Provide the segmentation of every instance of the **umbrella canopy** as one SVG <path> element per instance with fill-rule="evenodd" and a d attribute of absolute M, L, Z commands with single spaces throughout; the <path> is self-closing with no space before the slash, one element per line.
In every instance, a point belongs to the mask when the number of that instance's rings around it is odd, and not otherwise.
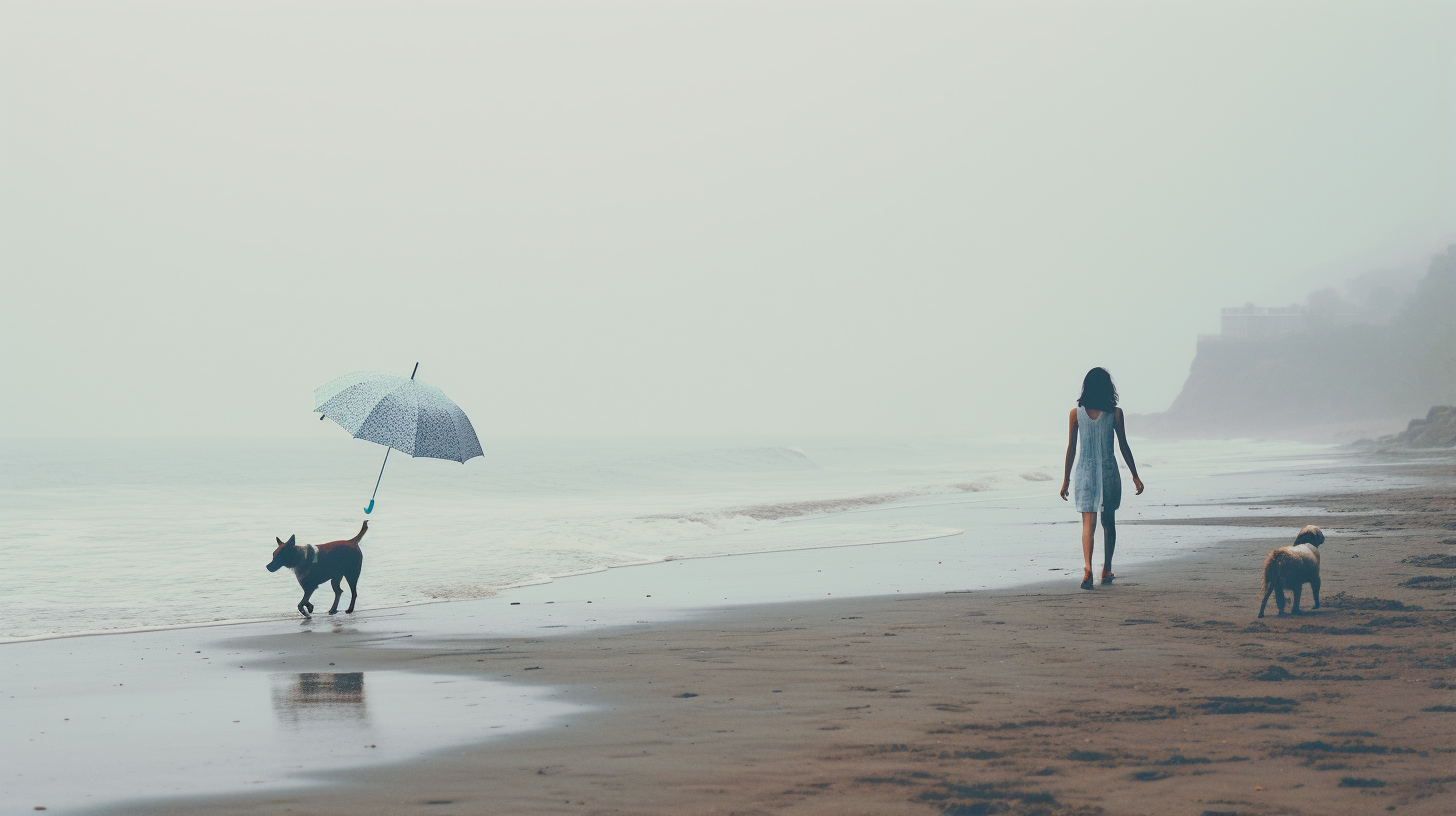
<path fill-rule="evenodd" d="M 355 371 L 337 378 L 315 390 L 315 411 L 336 422 L 355 437 L 384 445 L 415 457 L 426 457 L 463 462 L 484 454 L 473 427 L 465 413 L 438 389 L 415 379 L 378 371 Z"/>

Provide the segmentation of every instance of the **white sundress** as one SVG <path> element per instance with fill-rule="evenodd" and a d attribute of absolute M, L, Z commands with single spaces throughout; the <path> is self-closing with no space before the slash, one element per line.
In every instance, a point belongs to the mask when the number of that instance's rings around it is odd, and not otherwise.
<path fill-rule="evenodd" d="M 1079 513 L 1113 511 L 1120 507 L 1121 491 L 1121 479 L 1114 452 L 1115 420 L 1113 411 L 1103 411 L 1094 421 L 1083 406 L 1078 406 L 1078 449 L 1073 475 L 1075 503 Z"/>

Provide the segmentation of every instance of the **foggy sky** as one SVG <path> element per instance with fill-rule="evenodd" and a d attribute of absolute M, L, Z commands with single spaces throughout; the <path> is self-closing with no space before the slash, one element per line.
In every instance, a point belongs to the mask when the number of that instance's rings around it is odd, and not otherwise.
<path fill-rule="evenodd" d="M 1312 290 L 1373 268 L 1418 269 L 1456 236 L 1456 8 L 1451 3 L 773 2 L 43 2 L 2 0 L 0 21 L 0 436 L 341 434 L 310 414 L 312 388 L 352 368 L 420 370 L 464 407 L 481 434 L 797 434 L 1060 431 L 1088 366 L 1110 368 L 1132 413 L 1166 409 L 1186 375 L 1198 333 L 1217 332 L 1219 306 L 1302 302 Z"/>

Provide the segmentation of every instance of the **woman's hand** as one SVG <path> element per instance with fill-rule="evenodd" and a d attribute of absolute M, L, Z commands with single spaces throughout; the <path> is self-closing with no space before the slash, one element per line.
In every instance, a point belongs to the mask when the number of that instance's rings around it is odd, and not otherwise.
<path fill-rule="evenodd" d="M 1060 497 L 1065 501 L 1067 500 L 1069 489 L 1069 480 L 1064 479 L 1060 489 Z M 1139 483 L 1139 492 L 1141 492 L 1141 487 Z"/>
<path fill-rule="evenodd" d="M 1136 495 L 1140 495 L 1144 492 L 1144 487 L 1143 483 L 1137 476 L 1133 476 L 1133 481 L 1136 488 Z"/>

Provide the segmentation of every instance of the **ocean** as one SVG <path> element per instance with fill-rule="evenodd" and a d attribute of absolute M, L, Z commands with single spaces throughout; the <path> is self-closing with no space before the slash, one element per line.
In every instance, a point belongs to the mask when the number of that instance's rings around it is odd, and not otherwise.
<path fill-rule="evenodd" d="M 917 520 L 917 514 L 876 514 L 871 510 L 950 501 L 977 511 L 957 517 L 1029 537 L 1052 534 L 1039 523 L 1075 521 L 1073 508 L 1057 499 L 1064 438 L 880 438 L 485 439 L 486 456 L 462 464 L 391 454 L 367 537 L 359 606 L 367 609 L 483 597 L 569 575 L 666 560 L 922 540 L 959 534 L 965 530 Z M 300 592 L 289 571 L 265 572 L 277 536 L 312 544 L 350 537 L 358 530 L 384 448 L 344 437 L 337 440 L 297 439 L 11 439 L 0 446 L 0 641 L 92 632 L 196 625 L 294 616 Z M 1318 469 L 1344 456 L 1330 447 L 1272 442 L 1133 442 L 1149 494 L 1136 500 L 1125 490 L 1124 514 L 1138 501 L 1149 507 L 1237 499 L 1241 485 L 1237 473 L 1295 468 Z M 313 598 L 321 612 L 333 598 L 326 585 Z"/>

